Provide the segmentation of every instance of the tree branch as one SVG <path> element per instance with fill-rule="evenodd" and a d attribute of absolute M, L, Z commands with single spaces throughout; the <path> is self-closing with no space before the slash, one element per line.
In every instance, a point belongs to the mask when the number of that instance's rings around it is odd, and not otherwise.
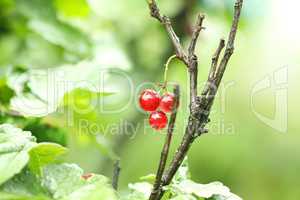
<path fill-rule="evenodd" d="M 221 81 L 227 65 L 230 58 L 234 51 L 234 44 L 238 27 L 239 22 L 242 8 L 243 2 L 243 0 L 237 0 L 235 4 L 234 15 L 234 16 L 230 32 L 228 37 L 228 41 L 226 47 L 224 55 L 219 65 L 218 70 L 216 73 L 216 83 L 215 81 L 216 87 L 218 87 Z"/>
<path fill-rule="evenodd" d="M 197 94 L 198 76 L 198 59 L 196 55 L 193 55 L 191 59 L 189 59 L 188 67 L 190 79 L 190 109 L 191 111 L 194 110 L 196 104 Z"/>
<path fill-rule="evenodd" d="M 222 51 L 225 46 L 225 40 L 223 39 L 221 39 L 219 43 L 218 47 L 212 58 L 211 66 L 207 81 L 204 88 L 202 92 L 202 96 L 206 95 L 209 91 L 209 90 L 213 83 L 212 82 L 213 80 L 216 76 L 216 72 L 219 59 L 219 57 Z"/>
<path fill-rule="evenodd" d="M 203 14 L 199 14 L 197 18 L 197 21 L 192 34 L 192 38 L 188 49 L 188 57 L 191 59 L 195 53 L 195 49 L 199 35 L 201 30 L 205 28 L 202 26 L 205 16 Z"/>
<path fill-rule="evenodd" d="M 120 169 L 120 160 L 116 160 L 114 164 L 113 172 L 112 183 L 113 188 L 116 190 L 118 189 L 118 184 L 121 167 Z"/>
<path fill-rule="evenodd" d="M 216 87 L 209 93 L 214 95 L 205 98 L 205 99 L 198 97 L 196 106 L 191 108 L 191 116 L 189 117 L 189 121 L 186 130 L 185 134 L 181 143 L 177 150 L 168 170 L 166 172 L 163 178 L 163 185 L 166 185 L 170 183 L 173 177 L 178 169 L 191 145 L 196 137 L 200 136 L 205 130 L 205 126 L 209 121 L 208 117 L 210 112 L 211 107 L 213 103 L 216 92 L 218 87 Z M 233 48 L 239 20 L 243 2 L 243 0 L 238 0 L 235 4 L 234 18 L 230 33 L 228 42 L 224 56 L 219 66 L 220 71 L 217 75 L 216 80 L 220 81 L 226 68 L 227 64 L 232 53 Z M 219 49 L 223 49 L 222 40 Z M 218 86 L 220 82 L 215 82 L 215 85 Z M 221 54 L 218 51 L 217 54 Z"/>
<path fill-rule="evenodd" d="M 197 21 L 195 26 L 193 30 L 191 41 L 188 50 L 188 65 L 190 77 L 190 94 L 191 108 L 195 106 L 197 94 L 197 90 L 198 72 L 198 59 L 196 55 L 195 54 L 195 49 L 200 32 L 200 31 L 205 28 L 202 25 L 205 17 L 203 14 L 199 14 L 197 18 Z"/>
<path fill-rule="evenodd" d="M 219 45 L 215 53 L 212 58 L 212 62 L 211 67 L 208 78 L 211 80 L 212 79 L 216 76 L 216 71 L 220 55 L 222 51 L 225 46 L 225 40 L 223 39 L 221 39 L 219 43 Z"/>
<path fill-rule="evenodd" d="M 208 131 L 204 128 L 209 121 L 209 116 L 219 85 L 221 81 L 227 65 L 230 58 L 233 53 L 235 39 L 241 12 L 243 0 L 236 0 L 233 20 L 226 47 L 225 52 L 219 65 L 218 62 L 221 52 L 225 45 L 225 41 L 221 39 L 218 47 L 213 57 L 210 72 L 204 89 L 201 96 L 197 96 L 197 87 L 198 65 L 197 57 L 194 52 L 198 37 L 201 30 L 204 16 L 199 14 L 198 18 L 187 53 L 185 53 L 170 23 L 166 23 L 168 18 L 161 16 L 155 0 L 148 0 L 149 7 L 151 11 L 151 15 L 159 20 L 163 24 L 164 24 L 176 50 L 176 55 L 187 65 L 190 76 L 190 114 L 184 136 L 172 160 L 168 169 L 163 174 L 161 178 L 162 171 L 164 171 L 165 162 L 161 160 L 157 175 L 157 180 L 150 198 L 152 200 L 157 200 L 161 199 L 164 193 L 162 187 L 169 184 L 172 180 L 175 174 L 182 163 L 187 153 L 195 139 Z M 185 58 L 187 54 L 189 58 Z"/>
<path fill-rule="evenodd" d="M 167 16 L 161 15 L 160 11 L 155 0 L 147 0 L 150 11 L 151 16 L 155 18 L 161 23 L 164 25 L 167 32 L 171 40 L 177 56 L 180 59 L 186 64 L 188 63 L 188 60 L 184 50 L 181 44 L 180 45 L 180 41 L 173 28 L 170 20 Z"/>
<path fill-rule="evenodd" d="M 175 85 L 174 88 L 174 104 L 172 110 L 172 111 L 169 122 L 168 127 L 167 133 L 165 141 L 161 154 L 161 156 L 158 169 L 157 172 L 155 181 L 152 192 L 150 196 L 149 200 L 155 200 L 157 196 L 158 192 L 159 194 L 161 189 L 161 184 L 163 173 L 165 169 L 166 164 L 169 152 L 169 150 L 173 133 L 175 125 L 176 118 L 178 105 L 179 105 L 180 93 L 179 85 Z"/>
<path fill-rule="evenodd" d="M 234 45 L 239 22 L 243 3 L 243 0 L 238 0 L 235 2 L 234 11 L 234 15 L 233 20 L 228 38 L 228 41 L 226 47 L 225 52 L 221 61 L 219 65 L 215 70 L 213 79 L 214 79 L 212 83 L 213 87 L 210 87 L 210 89 L 206 98 L 208 99 L 208 103 L 206 107 L 206 109 L 209 113 L 213 104 L 215 96 L 219 87 L 220 83 L 222 79 L 227 66 L 230 58 L 232 55 L 234 51 Z"/>

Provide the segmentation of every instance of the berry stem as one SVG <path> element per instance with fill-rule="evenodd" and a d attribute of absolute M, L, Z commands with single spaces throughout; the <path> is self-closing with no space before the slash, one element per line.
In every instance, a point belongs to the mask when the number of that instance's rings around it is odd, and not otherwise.
<path fill-rule="evenodd" d="M 165 65 L 164 76 L 164 81 L 163 88 L 166 89 L 167 85 L 167 75 L 169 67 L 169 65 L 174 58 L 177 58 L 177 55 L 173 55 L 169 57 Z"/>

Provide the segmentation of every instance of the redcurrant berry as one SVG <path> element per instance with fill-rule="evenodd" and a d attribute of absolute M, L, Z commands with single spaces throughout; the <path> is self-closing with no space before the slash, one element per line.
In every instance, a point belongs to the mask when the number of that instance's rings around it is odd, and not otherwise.
<path fill-rule="evenodd" d="M 87 180 L 93 176 L 95 174 L 89 173 L 85 174 L 84 173 L 81 177 L 86 180 Z"/>
<path fill-rule="evenodd" d="M 160 95 L 155 91 L 151 89 L 147 89 L 143 91 L 140 96 L 139 101 L 141 108 L 146 111 L 155 111 L 158 107 L 160 103 Z"/>
<path fill-rule="evenodd" d="M 161 99 L 159 108 L 163 111 L 166 112 L 171 112 L 173 108 L 175 101 L 175 97 L 173 93 L 167 93 L 163 95 Z"/>
<path fill-rule="evenodd" d="M 165 128 L 167 124 L 168 119 L 165 113 L 161 111 L 155 111 L 150 114 L 149 121 L 151 127 L 157 130 L 159 130 Z"/>

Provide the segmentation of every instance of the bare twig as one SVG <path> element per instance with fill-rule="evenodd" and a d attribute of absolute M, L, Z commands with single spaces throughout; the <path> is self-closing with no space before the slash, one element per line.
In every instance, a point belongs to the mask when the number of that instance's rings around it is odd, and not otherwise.
<path fill-rule="evenodd" d="M 172 111 L 169 122 L 168 127 L 167 133 L 165 141 L 161 154 L 159 165 L 157 172 L 155 181 L 152 192 L 150 196 L 149 200 L 155 200 L 157 196 L 157 195 L 160 191 L 160 188 L 163 174 L 166 164 L 169 152 L 169 150 L 173 133 L 176 119 L 177 112 L 177 108 L 179 104 L 180 94 L 179 85 L 175 85 L 174 88 L 174 103 Z"/>
<path fill-rule="evenodd" d="M 188 49 L 188 57 L 191 59 L 195 53 L 195 49 L 199 35 L 201 30 L 205 28 L 202 26 L 205 16 L 203 14 L 199 14 L 197 20 L 197 21 L 192 34 L 192 38 Z"/>
<path fill-rule="evenodd" d="M 198 63 L 197 56 L 195 55 L 193 55 L 191 59 L 189 59 L 188 67 L 190 79 L 190 111 L 196 110 L 195 109 L 196 101 L 197 97 L 197 93 L 198 77 Z"/>
<path fill-rule="evenodd" d="M 163 177 L 162 185 L 168 185 L 171 181 L 181 164 L 186 154 L 190 147 L 190 146 L 194 140 L 195 139 L 194 134 L 196 131 L 196 126 L 193 124 L 198 123 L 195 119 L 194 121 L 190 115 L 188 124 L 186 128 L 185 134 L 180 145 L 177 150 L 175 155 L 169 167 Z"/>
<path fill-rule="evenodd" d="M 113 172 L 112 183 L 113 188 L 116 190 L 118 189 L 118 184 L 121 167 L 120 169 L 120 160 L 116 160 L 114 164 Z"/>
<path fill-rule="evenodd" d="M 225 40 L 223 39 L 221 39 L 219 43 L 219 45 L 214 55 L 213 55 L 211 67 L 208 78 L 211 80 L 212 79 L 217 75 L 215 74 L 219 59 L 219 57 L 222 51 L 225 46 Z"/>
<path fill-rule="evenodd" d="M 177 57 L 183 61 L 188 68 L 190 76 L 190 114 L 184 136 L 172 160 L 168 169 L 164 172 L 161 178 L 161 174 L 164 170 L 165 162 L 159 165 L 158 173 L 156 183 L 155 183 L 153 192 L 150 198 L 152 200 L 157 200 L 161 199 L 164 193 L 162 187 L 170 183 L 195 139 L 204 133 L 208 131 L 205 127 L 209 120 L 210 111 L 214 101 L 215 96 L 229 60 L 233 52 L 235 39 L 242 7 L 243 0 L 236 0 L 235 7 L 234 16 L 225 51 L 225 52 L 218 66 L 218 62 L 221 52 L 225 45 L 225 41 L 221 39 L 218 47 L 213 57 L 210 71 L 206 85 L 206 86 L 199 97 L 197 93 L 198 60 L 194 52 L 198 37 L 201 30 L 204 17 L 203 15 L 199 15 L 187 53 L 185 53 L 167 17 L 161 15 L 156 3 L 155 0 L 148 0 L 149 7 L 151 11 L 151 15 L 157 19 L 163 24 L 164 24 L 171 39 L 176 52 Z"/>
<path fill-rule="evenodd" d="M 231 28 L 230 33 L 228 37 L 228 41 L 226 47 L 224 55 L 219 65 L 218 70 L 216 73 L 216 86 L 218 87 L 221 81 L 227 65 L 230 58 L 234 51 L 234 44 L 238 27 L 241 11 L 243 3 L 243 0 L 237 0 L 235 4 L 234 15 L 234 16 Z"/>
<path fill-rule="evenodd" d="M 205 85 L 205 87 L 202 92 L 202 96 L 207 94 L 208 93 L 211 86 L 213 86 L 212 83 L 212 82 L 216 75 L 215 73 L 216 73 L 219 57 L 222 51 L 225 46 L 225 40 L 223 39 L 221 39 L 219 43 L 218 47 L 214 55 L 213 54 L 212 61 L 210 71 L 208 77 L 208 79 Z"/>
<path fill-rule="evenodd" d="M 197 94 L 197 88 L 198 82 L 197 84 L 198 76 L 198 59 L 196 55 L 195 54 L 195 49 L 200 32 L 200 31 L 205 28 L 202 25 L 205 17 L 203 14 L 199 14 L 197 20 L 197 21 L 193 30 L 191 41 L 188 50 L 188 63 L 187 65 L 189 70 L 190 78 L 190 102 L 191 100 L 190 106 L 191 108 L 195 107 Z"/>
<path fill-rule="evenodd" d="M 150 11 L 151 16 L 155 18 L 164 25 L 167 32 L 171 40 L 177 56 L 180 59 L 186 64 L 188 63 L 188 61 L 187 57 L 178 37 L 175 32 L 171 24 L 171 23 L 170 19 L 166 16 L 161 15 L 160 11 L 155 0 L 148 0 L 148 4 Z"/>
<path fill-rule="evenodd" d="M 207 105 L 206 110 L 210 111 L 211 108 L 213 104 L 215 95 L 216 95 L 218 88 L 222 79 L 228 63 L 230 58 L 232 55 L 234 51 L 234 44 L 238 27 L 239 22 L 243 3 L 243 0 L 237 0 L 235 4 L 234 15 L 232 24 L 228 38 L 228 41 L 226 47 L 225 52 L 221 61 L 219 65 L 216 69 L 214 73 L 214 77 L 213 86 L 208 93 L 207 97 L 209 100 Z"/>

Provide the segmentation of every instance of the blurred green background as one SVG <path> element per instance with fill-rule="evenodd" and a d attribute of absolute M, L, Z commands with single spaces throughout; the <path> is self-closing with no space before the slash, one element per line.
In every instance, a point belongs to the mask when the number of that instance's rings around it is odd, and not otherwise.
<path fill-rule="evenodd" d="M 147 124 L 147 114 L 139 110 L 136 102 L 139 91 L 143 88 L 154 87 L 156 82 L 162 82 L 164 63 L 173 53 L 172 46 L 164 30 L 159 23 L 150 17 L 146 2 L 142 0 L 0 0 L 0 97 L 2 110 L 9 110 L 13 105 L 7 101 L 12 83 L 8 84 L 11 77 L 28 73 L 35 69 L 64 71 L 69 75 L 65 79 L 76 81 L 100 79 L 106 93 L 96 94 L 97 98 L 84 90 L 69 92 L 64 98 L 72 99 L 74 104 L 63 103 L 59 110 L 39 117 L 28 114 L 27 118 L 12 116 L 4 111 L 0 119 L 1 123 L 10 122 L 32 131 L 40 141 L 53 141 L 68 146 L 70 150 L 66 160 L 80 164 L 86 171 L 102 173 L 111 177 L 113 160 L 120 156 L 122 169 L 120 179 L 121 188 L 147 174 L 155 173 L 164 139 L 164 132 L 154 132 Z M 209 126 L 210 132 L 196 141 L 189 154 L 192 177 L 198 182 L 205 183 L 218 180 L 231 188 L 233 192 L 245 199 L 263 200 L 268 199 L 276 199 L 294 200 L 300 198 L 300 159 L 299 130 L 298 116 L 300 47 L 299 8 L 300 2 L 291 0 L 284 1 L 276 0 L 245 0 L 245 2 L 236 44 L 236 50 L 230 62 L 213 109 Z M 221 37 L 226 39 L 231 22 L 234 0 L 197 0 L 183 1 L 159 0 L 161 11 L 171 17 L 176 31 L 185 46 L 189 41 L 192 26 L 198 12 L 206 13 L 205 30 L 201 34 L 197 49 L 200 62 L 199 71 L 200 83 L 205 82 L 209 68 L 211 57 Z M 168 80 L 180 83 L 182 97 L 172 149 L 173 154 L 183 134 L 188 113 L 187 90 L 188 77 L 184 65 L 175 60 L 170 66 Z M 30 93 L 32 99 L 35 93 L 43 100 L 44 89 L 39 88 L 45 80 L 35 81 L 29 77 L 20 94 Z M 75 107 L 85 109 L 90 108 L 86 113 L 80 112 Z M 109 71 L 105 76 L 99 76 L 104 69 Z"/>

